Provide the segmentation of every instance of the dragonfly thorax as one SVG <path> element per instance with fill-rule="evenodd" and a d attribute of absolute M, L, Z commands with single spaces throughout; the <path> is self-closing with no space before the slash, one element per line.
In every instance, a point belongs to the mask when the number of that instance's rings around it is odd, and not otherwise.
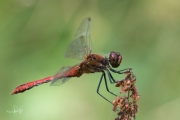
<path fill-rule="evenodd" d="M 89 55 L 88 55 L 86 59 L 80 64 L 80 67 L 84 73 L 88 73 L 101 72 L 107 69 L 107 67 L 105 66 L 109 65 L 109 63 L 108 59 L 98 54 L 91 54 Z"/>

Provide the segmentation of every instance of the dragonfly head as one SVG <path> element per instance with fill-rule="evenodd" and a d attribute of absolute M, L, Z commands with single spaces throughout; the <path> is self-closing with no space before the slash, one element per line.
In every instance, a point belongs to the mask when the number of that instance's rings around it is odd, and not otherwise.
<path fill-rule="evenodd" d="M 122 57 L 119 52 L 116 52 L 112 51 L 111 53 L 110 51 L 109 57 L 109 61 L 112 67 L 115 68 L 119 66 L 122 60 Z"/>

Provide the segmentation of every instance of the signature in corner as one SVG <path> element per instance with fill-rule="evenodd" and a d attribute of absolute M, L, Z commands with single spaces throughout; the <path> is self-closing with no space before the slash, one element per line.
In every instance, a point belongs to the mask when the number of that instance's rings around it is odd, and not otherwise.
<path fill-rule="evenodd" d="M 17 106 L 13 105 L 13 110 L 12 111 L 8 110 L 6 111 L 9 113 L 17 113 L 21 114 L 23 111 L 22 107 L 24 106 L 20 106 L 19 109 Z"/>

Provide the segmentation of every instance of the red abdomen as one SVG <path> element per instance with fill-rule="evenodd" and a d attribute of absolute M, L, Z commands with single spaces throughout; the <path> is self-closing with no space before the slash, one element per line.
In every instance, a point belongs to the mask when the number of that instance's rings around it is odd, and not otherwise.
<path fill-rule="evenodd" d="M 21 93 L 34 87 L 35 86 L 41 85 L 41 84 L 50 82 L 52 80 L 53 76 L 49 76 L 51 77 L 47 77 L 43 79 L 34 81 L 32 82 L 30 82 L 20 85 L 11 92 L 11 95 L 19 93 Z"/>
<path fill-rule="evenodd" d="M 62 79 L 62 78 L 77 77 L 81 76 L 82 73 L 80 72 L 78 64 L 77 66 L 74 66 L 70 68 L 65 71 L 62 72 L 62 71 L 57 74 L 53 76 L 51 76 L 38 80 L 30 82 L 20 85 L 17 87 L 10 93 L 11 95 L 21 93 L 34 87 L 40 85 L 44 83 L 47 83 L 53 81 L 51 82 L 57 81 L 61 81 Z"/>

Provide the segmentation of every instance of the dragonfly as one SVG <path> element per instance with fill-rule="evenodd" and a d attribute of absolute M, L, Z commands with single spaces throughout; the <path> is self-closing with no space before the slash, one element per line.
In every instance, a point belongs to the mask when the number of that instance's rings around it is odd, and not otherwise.
<path fill-rule="evenodd" d="M 130 68 L 129 68 L 121 70 L 116 70 L 112 68 L 118 68 L 122 60 L 122 55 L 118 52 L 111 51 L 108 56 L 104 56 L 99 54 L 95 54 L 91 53 L 92 51 L 92 42 L 90 34 L 91 22 L 92 21 L 90 17 L 86 17 L 81 23 L 75 35 L 74 39 L 70 44 L 67 49 L 65 53 L 65 57 L 68 58 L 72 58 L 81 60 L 82 62 L 73 66 L 67 67 L 63 67 L 57 74 L 38 80 L 37 80 L 20 85 L 13 90 L 10 94 L 12 95 L 15 94 L 22 93 L 27 90 L 31 89 L 36 86 L 38 86 L 45 83 L 51 82 L 50 86 L 58 86 L 68 81 L 70 78 L 75 77 L 79 77 L 84 74 L 88 74 L 98 72 L 102 73 L 96 92 L 103 98 L 107 101 L 112 104 L 108 99 L 101 94 L 100 95 L 99 89 L 103 80 L 105 81 L 106 90 L 111 94 L 115 96 L 117 96 L 117 95 L 110 91 L 108 87 L 106 75 L 108 75 L 108 78 L 111 84 L 116 83 L 118 82 L 113 78 L 113 77 L 111 72 L 119 74 L 123 74 L 132 69 Z"/>

